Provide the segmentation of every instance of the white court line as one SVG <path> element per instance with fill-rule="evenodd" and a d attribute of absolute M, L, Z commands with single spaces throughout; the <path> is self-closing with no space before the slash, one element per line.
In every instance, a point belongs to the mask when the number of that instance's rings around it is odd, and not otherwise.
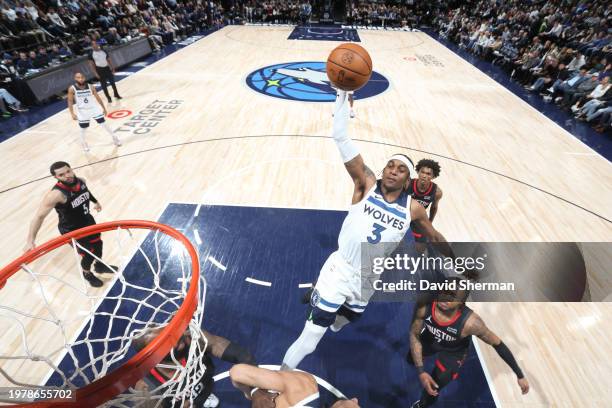
<path fill-rule="evenodd" d="M 473 338 L 473 343 L 479 360 L 483 369 L 488 385 L 496 407 L 502 407 L 498 396 L 494 387 L 492 379 L 484 360 L 482 354 L 480 347 L 477 340 Z"/>
<path fill-rule="evenodd" d="M 298 288 L 311 288 L 313 286 L 312 283 L 302 283 L 304 284 L 300 284 L 299 283 Z"/>
<path fill-rule="evenodd" d="M 223 271 L 226 271 L 227 267 L 222 264 L 213 257 L 209 255 L 207 259 L 213 264 Z"/>
<path fill-rule="evenodd" d="M 308 373 L 313 376 L 318 384 L 326 389 L 333 394 L 338 398 L 346 398 L 346 396 L 336 388 L 326 381 L 311 373 Z M 216 382 L 229 377 L 229 371 L 224 372 L 216 375 L 212 378 Z M 275 365 L 259 365 L 259 367 L 270 370 L 279 371 L 281 366 Z M 296 368 L 294 371 L 306 372 Z"/>
<path fill-rule="evenodd" d="M 193 230 L 195 241 L 198 246 L 202 244 L 202 241 L 200 237 L 199 233 L 197 229 L 195 229 Z"/>
<path fill-rule="evenodd" d="M 253 278 L 248 277 L 244 279 L 246 280 L 245 281 L 255 284 L 263 286 L 271 287 L 272 283 L 270 282 L 258 280 Z"/>

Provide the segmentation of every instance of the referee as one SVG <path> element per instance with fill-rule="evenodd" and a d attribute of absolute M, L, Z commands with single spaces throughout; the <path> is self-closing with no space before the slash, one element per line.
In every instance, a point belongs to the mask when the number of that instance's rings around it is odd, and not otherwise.
<path fill-rule="evenodd" d="M 111 62 L 110 56 L 103 50 L 95 40 L 92 43 L 92 50 L 89 55 L 90 64 L 96 76 L 99 80 L 103 91 L 109 103 L 113 102 L 107 89 L 107 83 L 110 83 L 113 89 L 115 99 L 123 99 L 119 94 L 115 84 L 114 74 L 115 70 Z"/>

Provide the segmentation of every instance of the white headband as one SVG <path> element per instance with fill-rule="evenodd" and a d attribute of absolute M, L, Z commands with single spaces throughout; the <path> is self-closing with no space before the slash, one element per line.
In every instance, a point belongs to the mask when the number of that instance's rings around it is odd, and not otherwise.
<path fill-rule="evenodd" d="M 391 160 L 397 160 L 403 163 L 408 169 L 411 177 L 414 177 L 416 174 L 413 163 L 410 159 L 403 155 L 397 154 L 396 154 L 389 158 L 389 162 Z"/>

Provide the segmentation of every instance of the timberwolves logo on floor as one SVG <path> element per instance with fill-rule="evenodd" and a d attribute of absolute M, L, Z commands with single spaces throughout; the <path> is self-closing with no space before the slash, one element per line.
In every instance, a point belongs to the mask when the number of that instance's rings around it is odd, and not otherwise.
<path fill-rule="evenodd" d="M 274 97 L 292 100 L 314 102 L 331 102 L 335 100 L 335 92 L 331 87 L 326 72 L 324 62 L 294 62 L 272 65 L 259 69 L 249 74 L 246 79 L 248 86 L 258 92 Z M 385 91 L 389 86 L 389 81 L 382 75 L 374 70 L 369 82 L 355 93 L 355 99 L 363 99 L 377 95 Z"/>

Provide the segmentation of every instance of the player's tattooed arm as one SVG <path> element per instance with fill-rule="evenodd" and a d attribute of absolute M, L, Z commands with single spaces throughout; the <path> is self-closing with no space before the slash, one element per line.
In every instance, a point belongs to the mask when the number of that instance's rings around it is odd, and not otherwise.
<path fill-rule="evenodd" d="M 410 337 L 410 352 L 415 366 L 420 375 L 423 369 L 423 361 L 422 344 L 420 338 L 420 333 L 422 329 L 425 315 L 426 313 L 426 304 L 417 305 L 417 303 L 414 313 L 409 335 Z"/>
<path fill-rule="evenodd" d="M 462 333 L 462 337 L 466 337 L 472 335 L 476 336 L 486 343 L 492 346 L 496 346 L 501 343 L 501 339 L 494 333 L 488 328 L 480 316 L 473 312 L 465 325 Z"/>
<path fill-rule="evenodd" d="M 355 189 L 353 197 L 353 204 L 360 201 L 364 195 L 376 182 L 376 176 L 372 170 L 365 164 L 361 155 L 359 155 L 344 164 L 355 185 Z"/>

